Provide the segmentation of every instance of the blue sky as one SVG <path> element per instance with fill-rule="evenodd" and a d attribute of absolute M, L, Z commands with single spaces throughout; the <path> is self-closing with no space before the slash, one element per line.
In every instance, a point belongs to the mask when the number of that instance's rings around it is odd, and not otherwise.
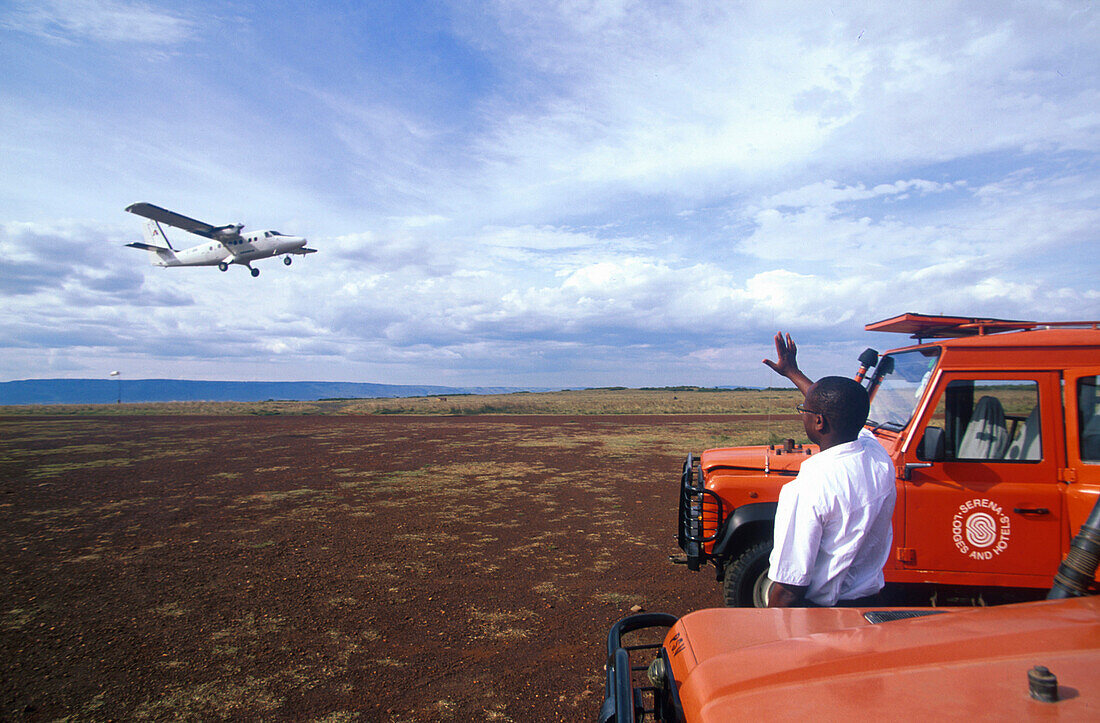
<path fill-rule="evenodd" d="M 118 0 L 37 0 L 0 5 L 0 379 L 80 377 L 255 379 L 534 386 L 770 384 L 776 381 L 761 363 L 778 327 L 794 333 L 809 374 L 851 373 L 859 350 L 903 345 L 904 337 L 863 333 L 863 324 L 908 311 L 1052 320 L 1100 319 L 1100 86 L 1100 23 L 1094 2 L 948 3 L 561 2 L 165 3 Z M 268 260 L 255 280 L 243 268 L 158 269 L 125 243 L 141 239 L 141 220 L 122 210 L 137 200 L 151 202 L 214 224 L 236 223 L 305 235 L 319 252 L 287 266 Z M 177 247 L 199 239 L 169 232 Z"/>

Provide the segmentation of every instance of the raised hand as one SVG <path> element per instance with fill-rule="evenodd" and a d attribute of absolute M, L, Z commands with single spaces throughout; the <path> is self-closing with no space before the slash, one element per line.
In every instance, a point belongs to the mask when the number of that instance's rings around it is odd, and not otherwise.
<path fill-rule="evenodd" d="M 796 358 L 797 352 L 797 347 L 789 333 L 785 337 L 781 331 L 774 336 L 777 358 L 774 362 L 766 358 L 762 362 L 777 373 L 789 379 L 805 394 L 813 382 L 799 369 Z"/>
<path fill-rule="evenodd" d="M 788 377 L 792 371 L 799 371 L 796 359 L 797 347 L 789 333 L 784 337 L 783 332 L 778 332 L 774 338 L 776 349 L 777 361 L 773 362 L 767 358 L 762 362 L 781 376 Z"/>

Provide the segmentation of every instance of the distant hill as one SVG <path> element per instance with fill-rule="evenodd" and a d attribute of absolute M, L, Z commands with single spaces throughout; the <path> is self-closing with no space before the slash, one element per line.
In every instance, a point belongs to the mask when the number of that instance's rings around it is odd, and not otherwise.
<path fill-rule="evenodd" d="M 288 401 L 311 401 L 342 398 L 382 398 L 470 394 L 503 394 L 524 391 L 550 391 L 544 388 L 496 387 L 459 387 L 342 382 L 229 382 L 161 379 L 136 379 L 119 381 L 110 379 L 33 379 L 5 382 L 0 382 L 0 405 L 53 404 L 99 404 L 114 403 L 120 399 L 125 403 L 186 401 L 223 401 L 250 402 L 271 400 Z"/>

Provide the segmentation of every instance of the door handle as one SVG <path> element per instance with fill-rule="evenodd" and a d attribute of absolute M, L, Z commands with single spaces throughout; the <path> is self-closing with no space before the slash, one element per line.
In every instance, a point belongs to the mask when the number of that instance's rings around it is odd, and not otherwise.
<path fill-rule="evenodd" d="M 1046 515 L 1050 514 L 1050 509 L 1041 507 L 1037 508 L 1022 508 L 1018 507 L 1013 509 L 1014 513 L 1028 515 L 1028 514 L 1037 515 Z"/>
<path fill-rule="evenodd" d="M 902 477 L 903 481 L 911 481 L 912 475 L 912 471 L 916 469 L 922 469 L 931 468 L 934 464 L 927 462 L 921 463 L 906 463 L 902 471 Z"/>

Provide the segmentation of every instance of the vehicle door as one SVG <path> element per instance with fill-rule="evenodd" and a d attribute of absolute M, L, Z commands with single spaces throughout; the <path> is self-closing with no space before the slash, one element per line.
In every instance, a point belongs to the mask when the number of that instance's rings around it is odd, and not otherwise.
<path fill-rule="evenodd" d="M 1066 496 L 1067 520 L 1064 542 L 1067 546 L 1095 505 L 1100 487 L 1100 367 L 1066 370 L 1065 375 L 1067 467 L 1063 476 L 1067 480 Z"/>
<path fill-rule="evenodd" d="M 916 462 L 916 446 L 924 429 L 937 426 L 944 431 L 945 458 L 926 468 L 912 470 L 905 497 L 905 547 L 909 560 L 905 568 L 963 573 L 957 581 L 969 584 L 995 584 L 980 579 L 981 574 L 1041 575 L 1048 579 L 1056 568 L 1062 551 L 1062 484 L 1058 482 L 1058 450 L 1063 449 L 1060 378 L 1055 372 L 1015 373 L 945 372 L 904 454 L 906 462 Z"/>

